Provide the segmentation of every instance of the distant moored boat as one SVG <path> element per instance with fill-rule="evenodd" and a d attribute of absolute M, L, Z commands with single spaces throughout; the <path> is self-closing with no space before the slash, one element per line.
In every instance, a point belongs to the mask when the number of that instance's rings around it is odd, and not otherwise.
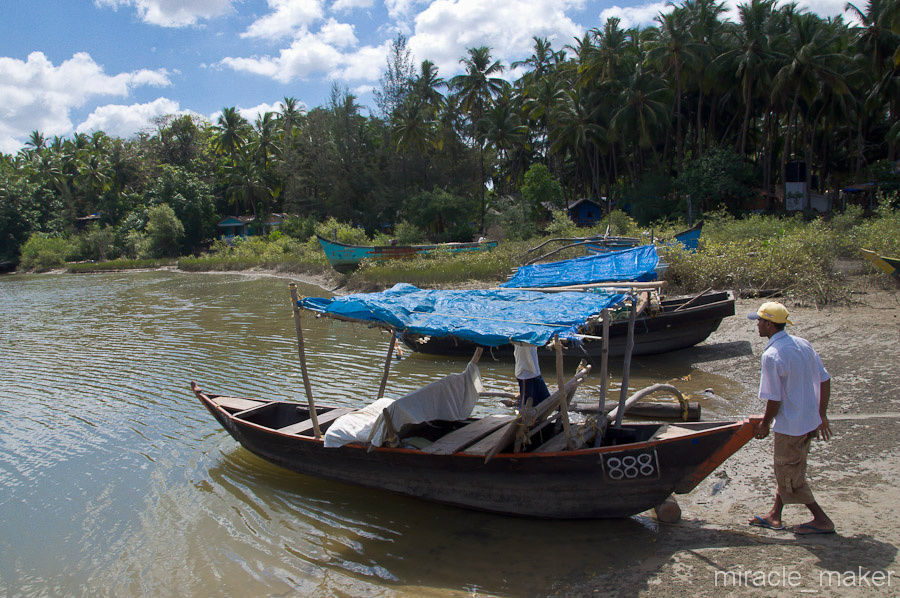
<path fill-rule="evenodd" d="M 319 241 L 331 266 L 336 270 L 343 272 L 351 271 L 358 267 L 363 259 L 385 260 L 411 258 L 415 256 L 437 252 L 459 253 L 488 250 L 497 246 L 497 241 L 466 242 L 460 243 L 445 243 L 425 245 L 399 245 L 371 246 L 351 245 L 328 240 L 318 235 Z"/>

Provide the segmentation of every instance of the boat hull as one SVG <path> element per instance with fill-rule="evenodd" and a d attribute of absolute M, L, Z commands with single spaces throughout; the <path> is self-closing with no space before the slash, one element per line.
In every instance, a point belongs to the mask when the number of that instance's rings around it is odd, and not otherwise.
<path fill-rule="evenodd" d="M 702 342 L 717 329 L 723 318 L 735 315 L 735 302 L 732 292 L 724 291 L 703 296 L 694 303 L 681 309 L 690 299 L 676 299 L 663 301 L 659 315 L 651 317 L 640 317 L 636 320 L 634 354 L 639 355 L 662 353 L 690 347 Z M 429 354 L 459 356 L 470 356 L 475 347 L 474 343 L 463 341 L 451 336 L 443 337 L 425 337 L 404 333 L 400 338 L 413 351 Z M 610 325 L 609 356 L 623 356 L 627 342 L 627 321 L 619 321 Z M 598 341 L 584 340 L 582 347 L 570 346 L 563 351 L 565 355 L 571 357 L 601 357 L 602 344 Z M 512 355 L 512 345 L 504 345 L 490 349 L 494 356 Z M 541 347 L 540 352 L 549 356 L 553 350 Z"/>
<path fill-rule="evenodd" d="M 494 241 L 463 243 L 448 243 L 425 245 L 360 246 L 344 244 L 318 237 L 319 242 L 323 249 L 329 262 L 334 269 L 343 272 L 348 272 L 357 268 L 363 259 L 381 260 L 406 259 L 435 252 L 462 253 L 488 250 L 496 247 L 498 243 Z"/>
<path fill-rule="evenodd" d="M 367 447 L 353 444 L 337 448 L 325 448 L 322 442 L 311 437 L 286 434 L 235 417 L 213 402 L 212 398 L 195 389 L 200 400 L 225 429 L 244 447 L 267 461 L 298 473 L 401 494 L 425 500 L 467 508 L 511 515 L 546 518 L 610 518 L 631 516 L 661 504 L 672 493 L 687 493 L 716 467 L 753 437 L 752 421 L 694 424 L 696 431 L 683 437 L 555 453 L 502 453 L 487 461 L 483 455 L 431 455 L 415 449 Z M 636 424 L 636 428 L 653 424 Z"/>

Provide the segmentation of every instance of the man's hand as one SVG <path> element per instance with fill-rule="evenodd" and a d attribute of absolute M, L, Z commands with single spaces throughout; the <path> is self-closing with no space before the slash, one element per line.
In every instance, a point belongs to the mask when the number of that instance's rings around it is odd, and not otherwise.
<path fill-rule="evenodd" d="M 756 429 L 755 438 L 760 439 L 764 439 L 769 435 L 770 429 L 770 424 L 764 420 L 757 425 Z"/>
<path fill-rule="evenodd" d="M 816 438 L 826 441 L 832 437 L 832 433 L 828 419 L 824 416 L 821 416 L 822 423 L 821 423 L 816 430 Z"/>

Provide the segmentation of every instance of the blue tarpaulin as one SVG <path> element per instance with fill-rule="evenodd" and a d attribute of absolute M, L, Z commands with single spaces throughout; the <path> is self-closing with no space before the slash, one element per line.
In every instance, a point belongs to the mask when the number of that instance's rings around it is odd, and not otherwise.
<path fill-rule="evenodd" d="M 536 264 L 519 267 L 515 275 L 508 281 L 500 286 L 510 288 L 564 286 L 602 282 L 637 281 L 651 281 L 656 279 L 656 269 L 659 263 L 659 258 L 655 245 L 650 244 L 629 249 L 598 254 L 543 264 Z"/>
<path fill-rule="evenodd" d="M 441 337 L 450 335 L 485 346 L 499 346 L 515 340 L 543 347 L 555 334 L 566 340 L 574 338 L 579 327 L 606 308 L 619 304 L 627 297 L 623 294 L 608 292 L 581 293 L 577 292 L 551 293 L 511 290 L 422 290 L 412 285 L 401 283 L 384 292 L 355 294 L 330 299 L 307 297 L 298 302 L 299 307 L 327 315 L 387 325 L 400 332 Z"/>

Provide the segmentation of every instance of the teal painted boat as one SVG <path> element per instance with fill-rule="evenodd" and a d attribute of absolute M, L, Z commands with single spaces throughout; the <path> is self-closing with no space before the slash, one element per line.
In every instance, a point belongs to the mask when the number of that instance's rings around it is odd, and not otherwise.
<path fill-rule="evenodd" d="M 324 251 L 329 262 L 334 269 L 343 272 L 351 271 L 358 267 L 362 259 L 386 260 L 411 258 L 417 255 L 428 254 L 438 252 L 459 253 L 490 250 L 498 245 L 497 241 L 468 242 L 464 243 L 446 243 L 426 245 L 405 245 L 365 246 L 344 244 L 318 236 L 318 240 Z"/>

